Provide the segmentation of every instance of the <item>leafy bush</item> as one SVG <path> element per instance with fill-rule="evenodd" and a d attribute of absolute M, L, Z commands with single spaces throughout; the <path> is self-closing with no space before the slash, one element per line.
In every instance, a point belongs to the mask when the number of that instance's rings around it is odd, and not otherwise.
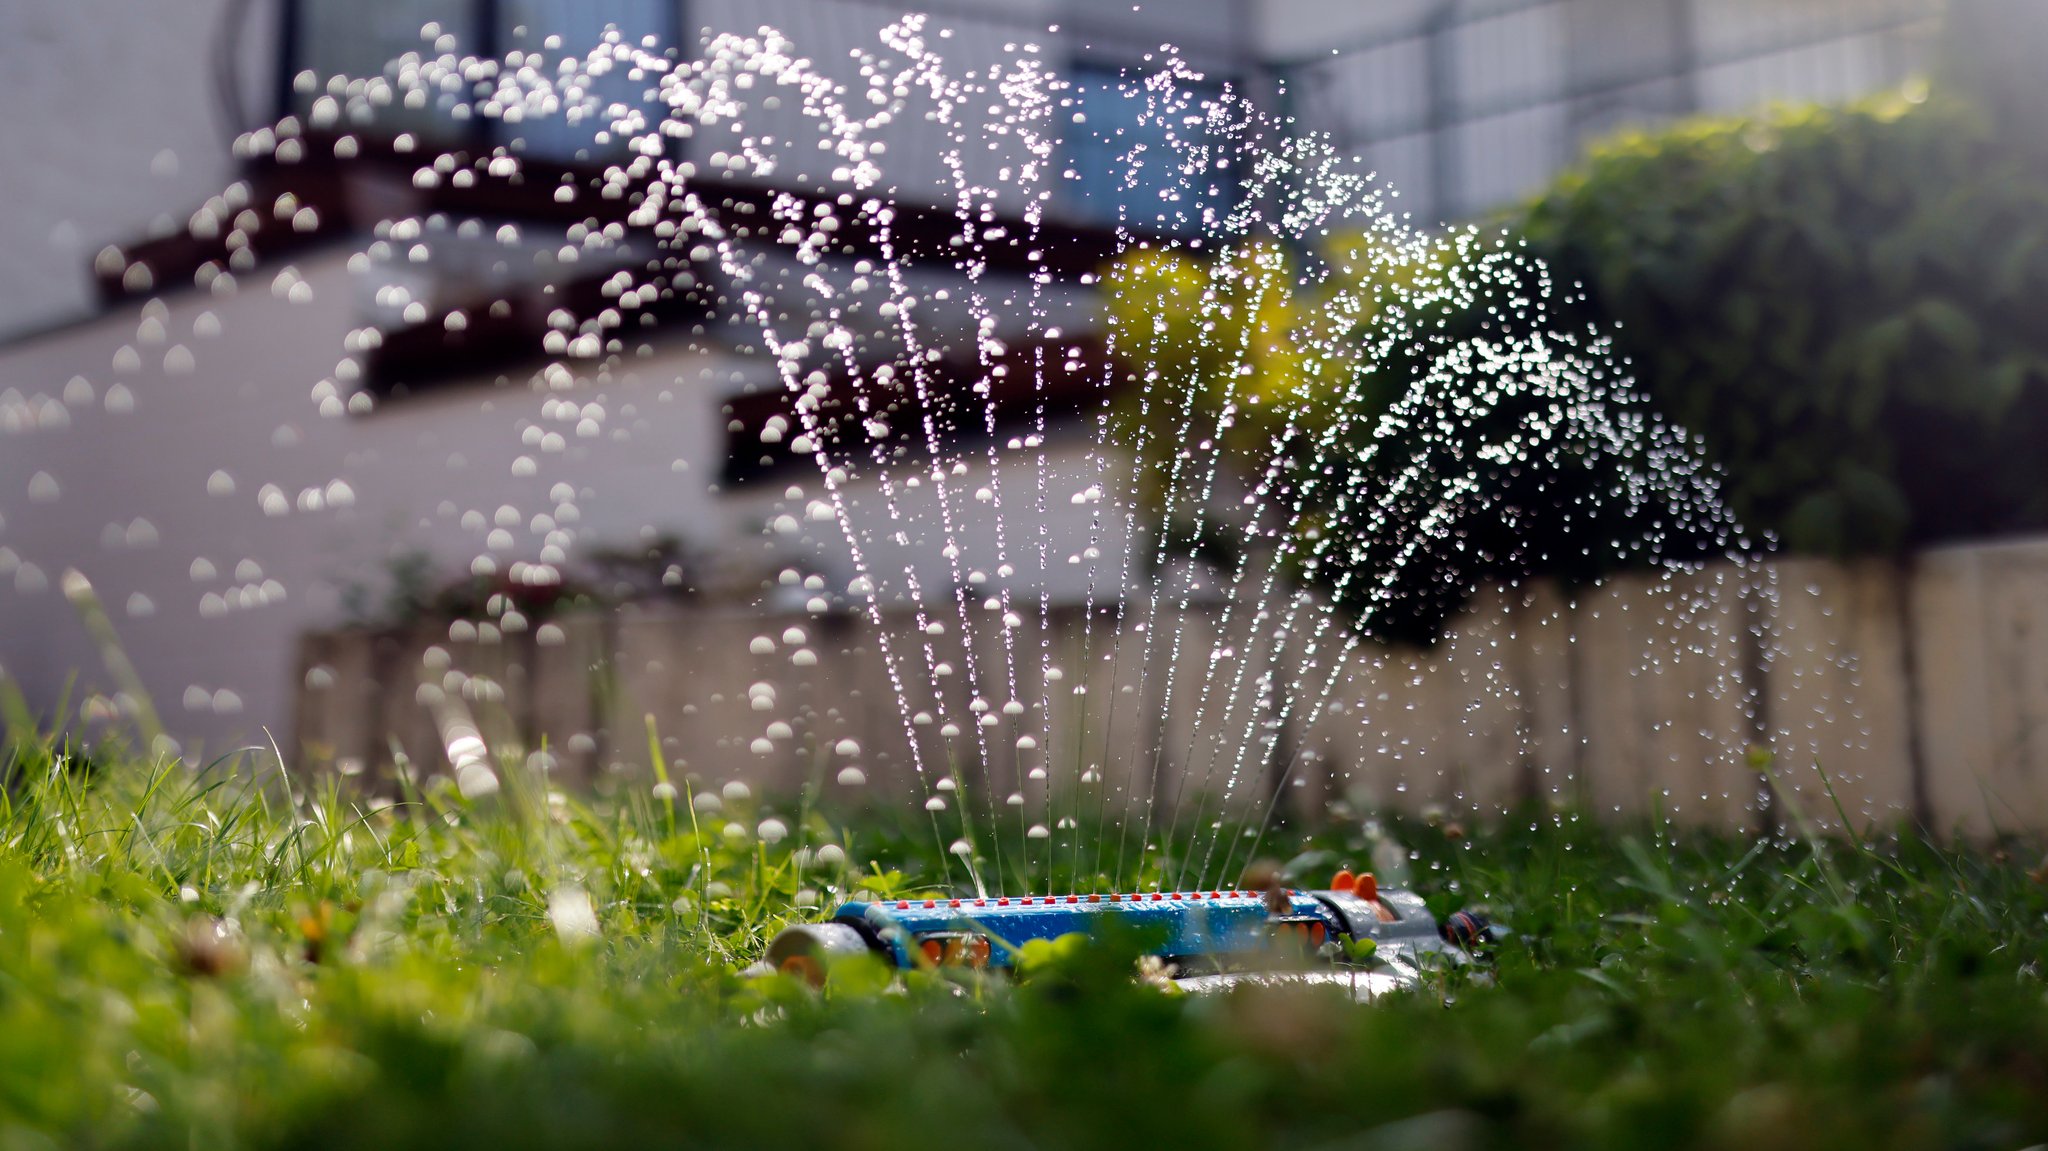
<path fill-rule="evenodd" d="M 1587 295 L 1575 318 L 1605 325 L 1662 412 L 1700 437 L 1725 470 L 1728 497 L 1746 527 L 1773 530 L 1793 549 L 1839 554 L 1883 552 L 1938 540 L 2048 527 L 2048 356 L 2040 302 L 2048 292 L 2048 167 L 2033 150 L 2014 146 L 1993 116 L 1975 102 L 1911 90 L 1844 107 L 1780 107 L 1748 116 L 1696 120 L 1608 141 L 1531 205 L 1517 224 L 1560 279 L 1582 281 Z"/>
<path fill-rule="evenodd" d="M 1733 531 L 1697 447 L 1665 424 L 1615 360 L 1607 340 L 1516 241 L 1468 229 L 1433 237 L 1382 230 L 1338 236 L 1307 262 L 1257 242 L 1235 246 L 1213 259 L 1149 253 L 1121 262 L 1107 279 L 1119 356 L 1144 374 L 1144 387 L 1131 390 L 1120 441 L 1138 449 L 1154 502 L 1166 506 L 1167 547 L 1229 565 L 1265 560 L 1334 602 L 1361 632 L 1383 641 L 1429 643 L 1473 591 L 1539 574 L 1584 580 L 1642 564 L 1690 560 L 1726 552 Z M 1185 443 L 1214 437 L 1250 492 L 1240 503 L 1301 510 L 1291 532 L 1275 532 L 1271 517 L 1236 515 L 1182 455 Z"/>

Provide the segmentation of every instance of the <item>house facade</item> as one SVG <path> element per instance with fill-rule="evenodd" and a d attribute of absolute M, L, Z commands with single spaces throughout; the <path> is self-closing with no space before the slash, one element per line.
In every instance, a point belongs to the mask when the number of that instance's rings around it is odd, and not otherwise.
<path fill-rule="evenodd" d="M 993 377 L 1022 390 L 990 397 L 988 425 L 930 432 L 973 444 L 956 490 L 1010 492 L 1015 513 L 960 524 L 962 557 L 942 557 L 890 523 L 930 523 L 945 513 L 933 490 L 848 489 L 851 532 L 831 533 L 816 469 L 790 458 L 794 412 L 758 325 L 732 321 L 743 291 L 764 290 L 766 315 L 796 315 L 885 262 L 872 233 L 846 239 L 818 268 L 782 263 L 772 244 L 707 258 L 632 226 L 633 198 L 606 198 L 603 177 L 626 153 L 591 121 L 477 115 L 477 62 L 577 58 L 613 30 L 681 63 L 710 35 L 778 28 L 817 69 L 856 90 L 897 11 L 871 0 L 221 0 L 144 7 L 85 0 L 26 13 L 0 50 L 0 89 L 14 98 L 0 225 L 0 666 L 44 714 L 153 704 L 167 732 L 190 752 L 290 737 L 301 634 L 363 618 L 387 623 L 455 584 L 546 586 L 610 553 L 644 589 L 793 607 L 847 591 L 861 541 L 904 596 L 948 592 L 964 570 L 1064 604 L 1114 600 L 1129 574 L 1122 528 L 1082 496 L 1125 465 L 1098 452 L 1088 401 L 1110 372 L 1088 274 L 1134 236 L 1198 236 L 1212 190 L 1124 164 L 1134 142 L 1175 149 L 1132 98 L 1172 45 L 1205 92 L 1227 85 L 1298 131 L 1324 133 L 1394 185 L 1416 223 L 1464 218 L 1529 192 L 1596 134 L 1622 124 L 1782 97 L 1842 96 L 1896 82 L 1926 63 L 1928 2 L 1516 0 L 1194 0 L 1131 6 L 1064 0 L 948 0 L 927 22 L 948 73 L 975 77 L 1027 55 L 1069 80 L 1068 103 L 1042 117 L 1051 164 L 1036 184 L 1017 176 L 1023 156 L 978 113 L 947 123 L 911 115 L 877 129 L 902 246 L 934 379 L 958 395 Z M 831 209 L 845 182 L 797 100 L 747 113 L 746 131 L 782 142 L 768 175 L 734 162 L 739 141 L 711 130 L 663 146 L 717 192 L 713 215 L 735 229 L 796 203 Z M 80 612 L 91 588 L 138 677 L 124 684 Z M 629 107 L 653 80 L 614 73 L 586 78 L 589 99 Z M 973 190 L 974 275 L 950 248 L 961 187 Z M 907 355 L 880 314 L 862 333 L 870 363 Z"/>

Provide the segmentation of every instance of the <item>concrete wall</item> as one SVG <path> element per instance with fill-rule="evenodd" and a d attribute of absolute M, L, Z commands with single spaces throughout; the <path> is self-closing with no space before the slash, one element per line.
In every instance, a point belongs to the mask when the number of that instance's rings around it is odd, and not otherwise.
<path fill-rule="evenodd" d="M 1338 147 L 1391 184 L 1423 223 L 1470 217 L 1532 193 L 1596 137 L 1694 112 L 1734 112 L 1775 100 L 1843 100 L 1898 82 L 1927 63 L 1929 35 L 1939 27 L 1941 8 L 1927 0 L 1514 0 L 1395 0 L 1367 5 L 1337 0 L 1256 0 L 1254 20 L 1264 58 L 1288 80 L 1295 112 L 1307 129 L 1330 133 Z"/>
<path fill-rule="evenodd" d="M 1491 812 L 1530 798 L 1622 817 L 1664 816 L 1683 824 L 1718 828 L 1884 826 L 1911 820 L 1975 836 L 2048 825 L 2048 540 L 1936 550 L 1903 567 L 1788 560 L 1751 572 L 1723 564 L 1667 580 L 1633 576 L 1574 593 L 1546 584 L 1481 599 L 1436 650 L 1345 649 L 1336 632 L 1315 636 L 1310 609 L 1276 642 L 1287 604 L 1226 625 L 1215 603 L 1148 618 L 1135 600 L 1122 623 L 1070 609 L 1027 621 L 1006 659 L 1000 629 L 931 640 L 898 613 L 883 623 L 665 609 L 562 621 L 553 645 L 451 642 L 440 626 L 412 636 L 320 635 L 302 646 L 301 754 L 379 771 L 396 736 L 418 764 L 445 763 L 441 737 L 417 701 L 423 679 L 493 717 L 502 750 L 552 746 L 565 782 L 646 781 L 645 715 L 656 717 L 673 768 L 713 782 L 742 777 L 783 789 L 835 777 L 837 741 L 854 738 L 874 795 L 915 795 L 958 762 L 967 782 L 1025 795 L 1027 812 L 1089 790 L 1075 776 L 1095 768 L 1111 807 L 1234 790 L 1233 807 L 1254 810 L 1277 789 L 1291 810 L 1318 812 L 1334 797 L 1373 807 Z M 969 702 L 977 693 L 998 706 L 1012 695 L 1027 706 L 977 742 Z M 792 667 L 786 627 L 801 628 L 815 667 Z M 921 671 L 934 659 L 955 667 L 935 693 Z M 757 708 L 749 685 L 771 684 L 773 704 Z M 1757 770 L 1752 747 L 1770 749 L 1769 779 Z M 1262 702 L 1258 685 L 1269 671 L 1281 688 Z M 961 723 L 951 754 L 937 724 Z M 435 644 L 457 675 L 419 654 Z M 755 743 L 777 719 L 792 732 Z M 1040 747 L 1019 752 L 1018 732 Z"/>
<path fill-rule="evenodd" d="M 90 273 L 94 254 L 104 245 L 184 227 L 188 213 L 234 178 L 230 146 L 234 133 L 252 125 L 228 125 L 217 94 L 214 62 L 228 0 L 68 0 L 64 3 L 13 3 L 0 12 L 0 218 L 0 337 L 87 315 L 95 305 Z M 263 117 L 273 70 L 274 5 L 258 0 L 250 6 L 240 51 L 231 56 L 247 106 Z"/>

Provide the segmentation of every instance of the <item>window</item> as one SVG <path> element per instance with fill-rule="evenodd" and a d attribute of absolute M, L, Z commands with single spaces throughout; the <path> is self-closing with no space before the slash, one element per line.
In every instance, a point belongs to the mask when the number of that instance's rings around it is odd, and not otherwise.
<path fill-rule="evenodd" d="M 1112 227 L 1120 223 L 1140 231 L 1188 235 L 1209 230 L 1232 203 L 1235 177 L 1230 168 L 1217 166 L 1229 158 L 1226 143 L 1212 134 L 1205 123 L 1213 104 L 1223 96 L 1223 86 L 1215 83 L 1184 84 L 1166 93 L 1148 89 L 1145 72 L 1082 62 L 1071 71 L 1072 99 L 1063 147 L 1065 173 L 1058 200 L 1062 214 L 1072 221 Z"/>
<path fill-rule="evenodd" d="M 334 93 L 328 82 L 334 78 L 361 79 L 396 75 L 396 63 L 407 53 L 432 56 L 432 45 L 421 32 L 430 23 L 457 37 L 465 49 L 473 50 L 481 35 L 479 15 L 472 0 L 292 0 L 283 27 L 286 73 L 296 78 L 284 111 L 305 114 L 321 96 Z M 453 145 L 462 139 L 466 130 L 450 115 L 453 97 L 442 93 L 435 106 L 408 107 L 404 93 L 393 92 L 374 108 L 374 123 L 366 124 L 350 119 L 337 126 L 342 130 L 362 132 L 387 139 L 411 132 L 425 143 Z M 316 80 L 310 91 L 304 83 L 305 72 Z"/>
<path fill-rule="evenodd" d="M 548 59 L 581 58 L 603 42 L 607 26 L 616 26 L 625 45 L 642 46 L 643 38 L 653 37 L 651 52 L 682 51 L 678 40 L 679 0 L 500 0 L 499 52 L 544 50 Z M 560 114 L 533 121 L 496 125 L 500 142 L 523 141 L 525 155 L 556 160 L 608 157 L 624 153 L 623 142 L 615 137 L 603 144 L 596 143 L 598 133 L 608 128 L 610 120 L 603 110 L 611 104 L 640 104 L 660 80 L 656 75 L 635 79 L 627 67 L 618 67 L 594 78 L 587 96 L 595 100 L 595 113 L 574 124 Z M 543 48 L 547 37 L 559 37 L 559 47 L 550 51 Z M 659 121 L 660 112 L 649 110 L 649 121 Z"/>
<path fill-rule="evenodd" d="M 314 87 L 294 86 L 286 110 L 303 113 L 323 94 L 337 94 L 330 78 L 397 77 L 397 62 L 409 52 L 431 60 L 436 46 L 421 33 L 430 24 L 454 40 L 456 53 L 501 57 L 513 52 L 543 52 L 548 81 L 558 78 L 554 67 L 565 58 L 581 58 L 601 42 L 607 26 L 616 26 L 629 44 L 652 35 L 657 50 L 679 49 L 682 0 L 291 0 L 282 43 L 288 77 L 312 72 Z M 477 95 L 476 89 L 412 94 L 395 89 L 368 124 L 346 123 L 340 127 L 387 139 L 409 132 L 428 145 L 517 145 L 526 156 L 561 162 L 608 159 L 624 154 L 624 141 L 597 142 L 598 133 L 609 125 L 604 106 L 641 101 L 657 78 L 634 79 L 624 67 L 596 78 L 588 94 L 600 111 L 576 124 L 560 113 L 513 123 L 486 116 L 471 116 L 466 104 Z"/>

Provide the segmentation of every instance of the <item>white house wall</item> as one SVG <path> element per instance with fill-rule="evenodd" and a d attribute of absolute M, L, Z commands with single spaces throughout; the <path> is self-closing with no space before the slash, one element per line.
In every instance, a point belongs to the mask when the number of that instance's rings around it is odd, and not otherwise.
<path fill-rule="evenodd" d="M 812 503 L 830 501 L 817 474 L 793 473 L 747 487 L 730 501 L 736 513 L 765 527 L 763 548 L 782 562 L 821 576 L 833 592 L 843 592 L 856 573 L 856 548 L 880 596 L 891 601 L 914 598 L 951 603 L 954 590 L 977 571 L 987 578 L 968 584 L 976 607 L 988 597 L 1007 590 L 1017 602 L 1035 605 L 1041 592 L 1060 605 L 1113 601 L 1131 574 L 1126 558 L 1126 503 L 1118 503 L 1117 493 L 1131 490 L 1131 464 L 1120 453 L 1106 452 L 1094 440 L 1091 427 L 1055 427 L 1044 447 L 997 448 L 993 464 L 985 446 L 969 446 L 947 457 L 943 496 L 928 470 L 899 468 L 890 493 L 874 478 L 857 475 L 840 493 L 845 520 L 807 519 L 800 513 Z M 781 533 L 771 526 L 785 512 L 797 513 Z M 958 555 L 944 554 L 949 542 Z"/>
<path fill-rule="evenodd" d="M 0 351 L 0 394 L 46 414 L 54 401 L 66 426 L 16 427 L 0 443 L 0 664 L 47 708 L 72 672 L 105 687 L 99 659 L 57 589 L 62 571 L 75 566 L 91 580 L 171 730 L 215 750 L 288 720 L 293 643 L 303 630 L 342 622 L 347 589 L 361 583 L 380 602 L 390 559 L 416 549 L 430 555 L 443 578 L 462 574 L 478 554 L 534 560 L 549 538 L 533 517 L 551 516 L 571 557 L 591 547 L 631 543 L 647 528 L 717 545 L 731 536 L 730 513 L 707 491 L 722 461 L 723 431 L 715 406 L 755 365 L 664 347 L 610 377 L 561 392 L 533 392 L 522 376 L 508 387 L 464 386 L 392 402 L 368 416 L 321 416 L 313 390 L 334 375 L 351 320 L 343 252 L 331 251 L 298 265 L 311 297 L 303 304 L 276 299 L 256 275 L 239 295 L 220 300 L 191 290 L 165 297 L 160 336 L 139 307 Z M 563 451 L 553 454 L 521 441 L 529 425 L 562 435 Z M 502 508 L 511 508 L 510 546 L 486 546 Z M 223 614 L 202 614 L 207 594 L 253 601 Z M 306 492 L 330 502 L 345 483 L 347 507 L 300 510 Z M 267 515 L 259 496 L 273 484 L 291 510 Z M 208 495 L 216 471 L 232 479 L 233 494 Z M 576 491 L 566 512 L 550 494 L 564 482 Z M 189 374 L 166 373 L 166 357 L 176 366 L 190 352 Z M 138 355 L 138 368 L 116 366 L 124 348 Z M 491 522 L 480 529 L 461 526 L 470 511 Z M 534 475 L 514 474 L 519 458 L 534 460 Z M 273 603 L 252 605 L 270 580 Z M 215 574 L 192 578 L 201 559 Z"/>
<path fill-rule="evenodd" d="M 352 393 L 341 363 L 357 288 L 337 248 L 290 267 L 272 266 L 227 298 L 190 290 L 0 351 L 0 515 L 0 661 L 41 708 L 53 707 L 74 670 L 96 689 L 111 686 L 78 618 L 57 591 L 67 568 L 88 576 L 172 733 L 214 750 L 284 728 L 292 695 L 293 644 L 303 631 L 334 626 L 386 600 L 392 561 L 416 551 L 430 557 L 437 583 L 460 577 L 481 554 L 505 569 L 553 544 L 574 564 L 591 550 L 672 534 L 710 559 L 718 577 L 746 579 L 792 564 L 846 591 L 854 552 L 838 522 L 805 518 L 806 507 L 824 495 L 818 476 L 801 472 L 718 493 L 726 446 L 721 401 L 749 387 L 779 387 L 762 359 L 659 341 L 616 372 L 560 390 L 536 390 L 524 372 L 502 386 L 457 382 L 353 416 L 333 411 Z M 1114 495 L 1128 486 L 1129 464 L 1094 452 L 1091 426 L 1051 427 L 1043 448 L 1000 449 L 993 479 L 985 445 L 959 447 L 949 509 L 962 574 L 980 569 L 997 589 L 1034 600 L 1041 589 L 1061 603 L 1112 598 L 1125 569 L 1123 513 Z M 908 596 L 913 572 L 921 595 L 950 597 L 955 579 L 934 484 L 900 488 L 894 509 L 859 468 L 845 493 L 848 520 L 885 598 Z M 268 291 L 269 281 L 301 285 L 298 303 Z M 797 531 L 775 531 L 782 514 L 793 512 Z"/>
<path fill-rule="evenodd" d="M 184 226 L 187 213 L 234 178 L 229 145 L 236 127 L 222 123 L 211 64 L 225 0 L 173 0 L 140 4 L 132 0 L 67 0 L 60 4 L 29 1 L 7 5 L 0 45 L 0 200 L 0 337 L 81 317 L 94 307 L 91 260 L 102 246 Z M 257 3 L 241 41 L 242 84 L 249 106 L 262 111 L 275 55 L 272 6 Z"/>

